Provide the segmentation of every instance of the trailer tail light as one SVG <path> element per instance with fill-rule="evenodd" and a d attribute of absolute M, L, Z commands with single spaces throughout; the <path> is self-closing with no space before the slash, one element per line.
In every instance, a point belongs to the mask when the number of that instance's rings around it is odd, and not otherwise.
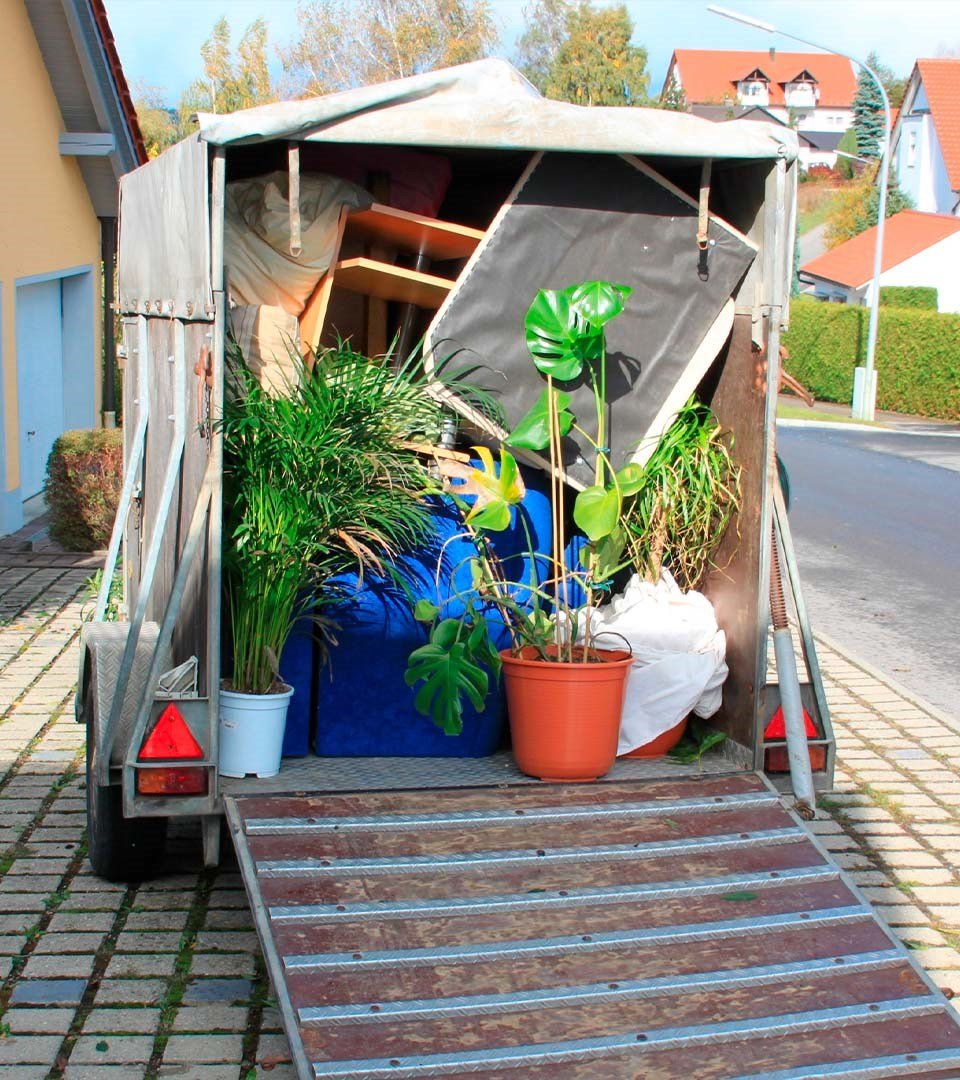
<path fill-rule="evenodd" d="M 208 771 L 205 767 L 187 766 L 178 763 L 204 758 L 204 752 L 189 728 L 181 712 L 172 704 L 168 704 L 142 746 L 138 758 L 142 762 L 172 762 L 167 766 L 137 770 L 137 793 L 144 795 L 179 795 L 206 794 L 208 787 Z"/>
<path fill-rule="evenodd" d="M 204 767 L 178 767 L 172 766 L 139 770 L 137 774 L 137 793 L 141 795 L 202 795 L 208 792 L 208 772 Z"/>

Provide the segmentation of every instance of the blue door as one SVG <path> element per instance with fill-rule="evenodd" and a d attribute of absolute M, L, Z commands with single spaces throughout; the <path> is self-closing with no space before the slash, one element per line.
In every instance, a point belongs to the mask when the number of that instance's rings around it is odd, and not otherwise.
<path fill-rule="evenodd" d="M 47 460 L 54 441 L 64 429 L 63 356 L 63 314 L 62 283 L 59 279 L 18 286 L 16 290 L 16 325 L 21 499 L 26 500 L 43 490 Z"/>

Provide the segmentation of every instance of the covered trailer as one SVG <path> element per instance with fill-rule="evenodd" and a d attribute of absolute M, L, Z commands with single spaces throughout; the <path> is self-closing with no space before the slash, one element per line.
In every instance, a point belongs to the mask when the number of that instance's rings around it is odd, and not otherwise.
<path fill-rule="evenodd" d="M 586 108 L 546 101 L 507 63 L 491 60 L 329 96 L 200 119 L 200 131 L 122 181 L 118 296 L 123 325 L 125 481 L 95 618 L 84 634 L 77 717 L 87 725 L 90 849 L 96 870 L 110 877 L 146 869 L 172 816 L 201 818 L 206 862 L 215 863 L 225 809 L 301 1078 L 453 1075 L 779 1077 L 957 1076 L 960 1032 L 943 998 L 761 774 L 772 750 L 763 733 L 781 702 L 781 684 L 767 678 L 771 604 L 783 559 L 809 678 L 799 693 L 820 734 L 811 747 L 820 787 L 832 781 L 833 740 L 776 481 L 774 438 L 780 331 L 786 320 L 795 226 L 796 141 L 792 131 L 759 123 L 713 124 L 685 114 L 643 109 Z M 228 780 L 217 773 L 220 674 L 222 449 L 215 423 L 223 403 L 225 338 L 239 308 L 251 308 L 250 347 L 293 330 L 306 348 L 345 332 L 369 355 L 422 340 L 427 369 L 462 349 L 501 372 L 509 420 L 526 377 L 517 358 L 523 309 L 536 290 L 596 276 L 631 283 L 637 299 L 611 339 L 620 380 L 612 404 L 614 465 L 636 458 L 695 389 L 730 431 L 742 478 L 742 505 L 705 586 L 727 638 L 730 673 L 715 725 L 727 735 L 724 751 L 692 769 L 665 761 L 620 762 L 606 782 L 583 787 L 532 785 L 503 754 L 477 759 L 297 759 L 270 780 Z M 125 622 L 102 621 L 121 547 Z M 459 400 L 448 403 L 493 439 L 501 433 Z M 574 448 L 566 468 L 570 484 L 588 483 Z M 262 304 L 282 310 L 288 322 L 258 323 Z"/>

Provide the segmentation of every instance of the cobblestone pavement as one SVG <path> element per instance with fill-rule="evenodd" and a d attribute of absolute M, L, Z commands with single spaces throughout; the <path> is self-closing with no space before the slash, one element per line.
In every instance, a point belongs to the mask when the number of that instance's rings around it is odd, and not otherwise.
<path fill-rule="evenodd" d="M 0 969 L 0 1080 L 137 1080 L 172 1076 L 189 1080 L 289 1080 L 293 1072 L 238 874 L 227 847 L 220 870 L 202 870 L 198 833 L 187 830 L 172 835 L 165 874 L 142 886 L 107 885 L 92 875 L 84 850 L 83 732 L 72 719 L 72 695 L 86 582 L 93 569 L 68 556 L 1 552 L 0 573 L 0 954 L 10 959 Z M 822 642 L 820 653 L 839 744 L 837 790 L 825 799 L 814 828 L 943 988 L 960 990 L 960 736 L 947 721 Z"/>

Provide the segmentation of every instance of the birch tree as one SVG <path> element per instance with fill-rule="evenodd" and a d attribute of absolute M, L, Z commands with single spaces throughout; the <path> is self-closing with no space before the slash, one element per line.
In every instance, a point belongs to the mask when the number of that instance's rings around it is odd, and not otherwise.
<path fill-rule="evenodd" d="M 279 51 L 285 72 L 285 91 L 288 96 L 309 96 L 375 83 L 475 60 L 491 54 L 499 39 L 488 0 L 338 0 L 307 0 L 298 9 L 299 32 L 292 45 Z"/>

